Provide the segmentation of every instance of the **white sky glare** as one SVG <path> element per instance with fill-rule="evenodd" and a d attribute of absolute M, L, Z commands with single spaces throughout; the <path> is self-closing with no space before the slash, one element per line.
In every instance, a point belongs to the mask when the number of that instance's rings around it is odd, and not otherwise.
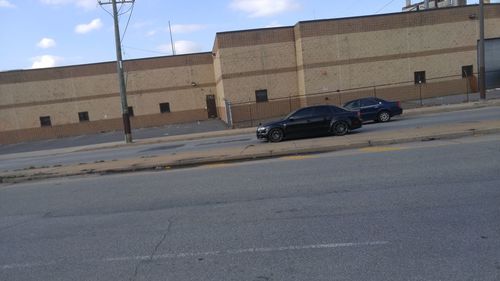
<path fill-rule="evenodd" d="M 0 0 L 0 8 L 15 8 L 15 5 L 11 3 L 7 0 Z"/>
<path fill-rule="evenodd" d="M 175 1 L 154 0 L 136 0 L 132 10 L 129 4 L 119 4 L 120 15 L 120 30 L 123 37 L 122 46 L 124 59 L 131 59 L 171 55 L 171 45 L 168 24 L 170 20 L 177 55 L 196 52 L 211 52 L 217 32 L 295 25 L 298 21 L 358 16 L 399 12 L 405 4 L 406 0 L 357 0 L 355 6 L 353 1 L 329 0 L 225 0 L 216 1 L 196 0 Z M 110 15 L 111 5 L 100 6 L 97 0 L 0 0 L 0 40 L 2 44 L 0 55 L 0 71 L 104 62 L 116 60 L 112 17 Z M 469 0 L 470 5 L 478 0 Z"/>
<path fill-rule="evenodd" d="M 90 10 L 98 7 L 98 4 L 96 0 L 40 0 L 43 4 L 55 6 L 60 6 L 72 4 L 82 8 Z"/>
<path fill-rule="evenodd" d="M 230 4 L 231 8 L 237 11 L 241 11 L 247 14 L 250 18 L 257 17 L 266 17 L 273 16 L 278 14 L 300 9 L 300 4 L 294 0 L 233 0 Z"/>

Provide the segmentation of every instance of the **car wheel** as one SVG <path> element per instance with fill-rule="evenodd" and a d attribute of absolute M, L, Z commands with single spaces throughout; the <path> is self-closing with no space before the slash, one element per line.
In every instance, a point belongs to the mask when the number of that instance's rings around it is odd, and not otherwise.
<path fill-rule="evenodd" d="M 349 130 L 349 128 L 346 122 L 342 121 L 338 122 L 336 122 L 333 126 L 333 134 L 337 136 L 342 136 L 347 134 Z"/>
<path fill-rule="evenodd" d="M 279 141 L 283 140 L 284 135 L 282 130 L 280 129 L 275 128 L 270 130 L 268 138 L 270 142 L 281 142 Z"/>
<path fill-rule="evenodd" d="M 391 117 L 389 113 L 390 112 L 384 111 L 382 111 L 378 113 L 377 117 L 377 121 L 382 122 L 386 122 L 390 121 Z"/>

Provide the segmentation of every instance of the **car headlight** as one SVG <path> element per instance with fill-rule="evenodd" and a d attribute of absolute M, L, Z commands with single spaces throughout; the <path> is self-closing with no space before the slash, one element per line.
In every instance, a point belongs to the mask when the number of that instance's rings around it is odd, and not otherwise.
<path fill-rule="evenodd" d="M 267 131 L 267 127 L 258 127 L 257 131 L 260 132 L 266 132 Z"/>

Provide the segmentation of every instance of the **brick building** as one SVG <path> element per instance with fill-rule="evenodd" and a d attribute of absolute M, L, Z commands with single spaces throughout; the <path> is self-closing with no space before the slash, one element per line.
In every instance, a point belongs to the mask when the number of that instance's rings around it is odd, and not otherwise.
<path fill-rule="evenodd" d="M 147 127 L 206 119 L 216 117 L 235 126 L 253 125 L 260 120 L 281 116 L 301 106 L 324 103 L 341 104 L 351 99 L 364 96 L 376 96 L 389 99 L 407 100 L 463 93 L 476 90 L 478 24 L 477 19 L 478 6 L 464 6 L 405 13 L 299 22 L 296 26 L 217 33 L 212 52 L 185 55 L 132 60 L 125 61 L 128 100 L 135 116 L 131 118 L 133 128 Z M 122 125 L 115 62 L 102 63 L 30 70 L 0 72 L 0 144 L 93 133 L 121 129 Z M 486 38 L 500 38 L 500 5 L 491 4 L 486 6 Z"/>

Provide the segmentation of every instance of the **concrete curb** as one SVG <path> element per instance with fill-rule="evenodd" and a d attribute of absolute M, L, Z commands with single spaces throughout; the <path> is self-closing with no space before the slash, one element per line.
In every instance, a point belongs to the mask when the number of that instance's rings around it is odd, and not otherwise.
<path fill-rule="evenodd" d="M 298 148 L 282 147 L 271 150 L 245 153 L 220 155 L 180 159 L 172 161 L 167 161 L 156 163 L 136 163 L 114 168 L 84 169 L 77 171 L 65 171 L 63 166 L 59 172 L 55 171 L 33 170 L 32 173 L 22 173 L 0 176 L 0 183 L 21 183 L 23 182 L 68 177 L 90 175 L 103 175 L 144 171 L 167 170 L 199 166 L 264 159 L 295 155 L 319 153 L 331 152 L 350 149 L 356 149 L 375 146 L 389 145 L 425 141 L 455 139 L 459 138 L 479 135 L 496 134 L 500 133 L 500 128 L 484 128 L 482 129 L 465 129 L 444 133 L 424 133 L 417 136 L 412 136 L 389 139 L 372 139 L 360 141 L 353 141 L 342 144 L 331 144 Z"/>

